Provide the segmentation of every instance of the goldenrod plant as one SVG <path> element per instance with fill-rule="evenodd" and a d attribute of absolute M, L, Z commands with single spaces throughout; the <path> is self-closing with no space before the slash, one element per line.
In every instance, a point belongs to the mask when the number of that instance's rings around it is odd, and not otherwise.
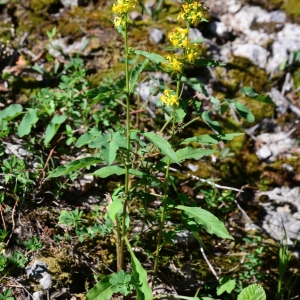
<path fill-rule="evenodd" d="M 201 57 L 201 45 L 191 41 L 189 37 L 190 27 L 194 24 L 207 21 L 208 8 L 198 1 L 184 0 L 177 20 L 182 23 L 182 27 L 177 26 L 167 35 L 171 45 L 172 52 L 164 56 L 132 48 L 129 44 L 128 35 L 133 24 L 129 16 L 129 12 L 143 6 L 140 1 L 119 0 L 112 5 L 113 23 L 117 30 L 122 35 L 124 42 L 124 63 L 125 83 L 123 87 L 118 89 L 102 86 L 84 92 L 85 97 L 97 99 L 111 95 L 118 96 L 125 111 L 125 118 L 120 117 L 120 122 L 117 129 L 109 128 L 102 132 L 98 126 L 88 129 L 76 142 L 77 147 L 87 147 L 97 151 L 98 155 L 90 156 L 73 161 L 50 172 L 48 178 L 58 177 L 87 167 L 101 163 L 101 167 L 92 174 L 101 178 L 105 178 L 112 175 L 124 176 L 123 185 L 118 186 L 111 198 L 107 207 L 106 219 L 111 224 L 116 246 L 117 265 L 116 272 L 103 277 L 87 294 L 87 299 L 112 299 L 114 293 L 125 296 L 135 293 L 135 299 L 152 299 L 157 280 L 158 272 L 161 261 L 160 253 L 167 241 L 170 233 L 166 231 L 166 221 L 173 211 L 181 216 L 182 227 L 190 231 L 201 241 L 199 232 L 203 230 L 220 238 L 233 239 L 225 227 L 223 222 L 210 212 L 196 205 L 188 206 L 187 195 L 176 191 L 174 180 L 171 174 L 174 166 L 180 165 L 188 159 L 198 159 L 213 154 L 218 150 L 209 148 L 221 141 L 226 142 L 244 133 L 224 133 L 221 124 L 212 117 L 212 112 L 225 113 L 232 109 L 248 121 L 254 121 L 254 116 L 238 99 L 225 99 L 219 100 L 213 97 L 211 101 L 214 105 L 209 110 L 201 110 L 201 102 L 193 97 L 186 100 L 182 95 L 183 87 L 188 86 L 194 90 L 207 94 L 203 84 L 196 78 L 187 78 L 185 71 L 188 65 L 215 67 L 223 63 Z M 133 94 L 138 83 L 139 76 L 149 64 L 163 72 L 168 73 L 174 80 L 174 84 L 166 85 L 162 83 L 159 88 L 162 92 L 160 101 L 165 114 L 165 122 L 157 133 L 148 128 L 139 129 L 134 127 L 132 110 L 140 111 L 134 100 Z M 157 238 L 154 254 L 149 260 L 152 264 L 152 270 L 146 270 L 136 256 L 132 244 L 130 229 L 131 221 L 131 214 L 133 207 L 145 203 L 147 199 L 154 199 L 160 203 L 156 221 Z M 208 125 L 207 134 L 181 139 L 177 133 L 201 119 Z M 258 94 L 254 89 L 247 87 L 239 91 L 245 96 L 270 105 L 274 105 L 270 97 Z M 193 119 L 185 121 L 188 108 L 194 110 Z M 208 297 L 201 298 L 174 295 L 175 298 L 186 299 L 213 299 Z M 66 223 L 68 213 L 64 212 L 60 220 Z M 131 68 L 130 60 L 139 62 Z M 129 272 L 129 256 L 131 261 Z M 78 221 L 74 226 L 78 228 Z"/>

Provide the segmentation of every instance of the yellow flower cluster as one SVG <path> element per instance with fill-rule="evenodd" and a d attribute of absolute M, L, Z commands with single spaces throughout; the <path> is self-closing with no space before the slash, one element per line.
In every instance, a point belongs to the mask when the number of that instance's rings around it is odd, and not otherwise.
<path fill-rule="evenodd" d="M 195 23 L 197 21 L 201 21 L 202 18 L 206 15 L 208 10 L 203 4 L 203 3 L 195 1 L 185 1 L 188 3 L 183 3 L 182 6 L 181 12 L 179 13 L 178 18 L 179 19 L 181 18 L 191 24 Z"/>
<path fill-rule="evenodd" d="M 189 31 L 188 28 L 184 28 L 176 27 L 173 31 L 168 34 L 168 37 L 174 47 L 186 47 L 188 43 L 188 35 Z"/>
<path fill-rule="evenodd" d="M 172 93 L 169 89 L 165 89 L 167 90 L 164 90 L 163 94 L 160 99 L 161 100 L 163 104 L 165 104 L 169 106 L 178 106 L 179 104 L 179 99 L 177 95 L 172 90 Z"/>
<path fill-rule="evenodd" d="M 168 54 L 164 56 L 168 62 L 162 64 L 163 70 L 164 68 L 167 72 L 176 73 L 182 73 L 183 65 L 182 60 L 181 62 L 181 57 L 175 54 Z"/>
<path fill-rule="evenodd" d="M 112 8 L 112 12 L 116 15 L 114 20 L 113 22 L 115 27 L 119 27 L 120 25 L 125 26 L 126 24 L 126 20 L 127 22 L 130 20 L 127 20 L 127 15 L 130 9 L 132 9 L 136 7 L 138 1 L 136 0 L 117 0 L 117 4 L 113 4 Z"/>

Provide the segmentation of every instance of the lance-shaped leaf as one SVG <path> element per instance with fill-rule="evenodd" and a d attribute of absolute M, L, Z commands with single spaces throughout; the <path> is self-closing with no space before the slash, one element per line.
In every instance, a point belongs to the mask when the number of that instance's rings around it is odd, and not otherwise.
<path fill-rule="evenodd" d="M 162 137 L 156 134 L 151 132 L 143 133 L 143 135 L 155 146 L 160 150 L 160 152 L 168 157 L 173 161 L 177 163 L 178 163 L 178 160 L 175 151 L 173 150 L 171 145 Z"/>
<path fill-rule="evenodd" d="M 221 124 L 220 126 L 219 122 L 211 120 L 210 115 L 209 117 L 209 112 L 205 111 L 202 114 L 202 118 L 207 125 L 217 133 L 220 134 L 222 133 Z"/>
<path fill-rule="evenodd" d="M 148 63 L 150 61 L 147 59 L 138 64 L 132 69 L 130 73 L 129 88 L 129 90 L 130 94 L 133 90 L 135 85 L 138 78 L 138 77 Z"/>
<path fill-rule="evenodd" d="M 92 173 L 92 175 L 98 176 L 102 178 L 105 178 L 112 175 L 121 175 L 125 174 L 125 168 L 118 166 L 106 166 L 108 167 L 103 167 L 100 169 Z M 131 174 L 137 176 L 143 176 L 143 173 L 137 170 L 133 169 L 129 169 L 129 174 Z"/>
<path fill-rule="evenodd" d="M 107 97 L 114 93 L 118 93 L 121 92 L 115 89 L 116 88 L 102 87 L 99 87 L 88 90 L 85 94 L 86 96 L 93 99 L 92 103 L 98 102 L 98 101 Z"/>
<path fill-rule="evenodd" d="M 217 236 L 222 238 L 233 239 L 233 238 L 228 232 L 223 223 L 219 219 L 209 212 L 199 207 L 189 207 L 180 205 L 176 207 L 176 208 L 183 211 L 198 224 L 203 226 L 206 230 L 208 233 L 217 235 Z"/>
<path fill-rule="evenodd" d="M 249 122 L 254 122 L 255 118 L 253 114 L 251 112 L 246 106 L 239 102 L 233 102 L 231 104 L 241 117 L 245 119 Z"/>
<path fill-rule="evenodd" d="M 86 300 L 110 300 L 114 292 L 113 291 L 111 288 L 113 286 L 110 282 L 111 277 L 112 279 L 112 274 L 109 275 L 105 277 L 101 280 L 88 292 L 86 296 Z"/>
<path fill-rule="evenodd" d="M 38 121 L 37 112 L 40 109 L 35 109 L 29 108 L 27 113 L 24 116 L 18 128 L 18 133 L 19 137 L 23 137 L 25 135 L 29 134 L 33 125 Z"/>
<path fill-rule="evenodd" d="M 214 145 L 221 141 L 229 141 L 233 139 L 235 137 L 243 135 L 245 133 L 231 133 L 229 134 L 223 134 L 217 135 L 207 134 L 188 138 L 182 141 L 181 144 L 193 143 L 197 143 L 201 145 Z"/>
<path fill-rule="evenodd" d="M 244 88 L 240 89 L 240 93 L 241 93 L 248 97 L 249 98 L 256 100 L 260 102 L 261 102 L 272 105 L 272 106 L 276 106 L 276 105 L 272 100 L 270 97 L 271 96 L 263 95 L 259 94 L 256 90 L 251 87 L 242 87 Z"/>
<path fill-rule="evenodd" d="M 99 158 L 95 157 L 85 157 L 68 163 L 65 165 L 60 166 L 48 174 L 47 178 L 50 178 L 62 176 L 73 172 L 92 165 L 102 162 L 103 160 Z"/>
<path fill-rule="evenodd" d="M 182 83 L 184 83 L 196 91 L 197 91 L 203 94 L 208 97 L 208 94 L 203 83 L 196 78 L 187 78 L 183 76 L 183 77 L 180 79 Z"/>
<path fill-rule="evenodd" d="M 52 139 L 58 130 L 60 126 L 67 118 L 68 117 L 64 114 L 62 115 L 55 115 L 52 119 L 48 125 L 46 129 L 45 136 L 44 144 L 47 145 Z"/>
<path fill-rule="evenodd" d="M 19 104 L 11 104 L 11 105 L 4 109 L 5 110 L 0 111 L 0 120 L 3 120 L 8 121 L 13 119 L 22 113 L 23 107 Z"/>
<path fill-rule="evenodd" d="M 126 236 L 125 235 L 124 239 L 129 251 L 131 256 L 131 260 L 132 264 L 131 263 L 132 273 L 132 283 L 135 287 L 137 291 L 137 295 L 136 300 L 152 300 L 152 291 L 147 281 L 147 273 L 145 269 L 144 269 L 132 250 L 132 248 Z"/>
<path fill-rule="evenodd" d="M 167 61 L 164 57 L 155 53 L 151 53 L 146 51 L 138 50 L 134 50 L 134 53 L 138 55 L 141 55 L 145 57 L 151 61 L 155 64 L 166 63 Z"/>
<path fill-rule="evenodd" d="M 187 148 L 183 148 L 176 151 L 176 153 L 178 160 L 180 163 L 186 160 L 187 159 L 195 159 L 197 160 L 203 157 L 204 156 L 210 155 L 216 152 L 217 150 L 202 149 L 200 148 L 196 149 L 191 147 L 185 147 Z"/>

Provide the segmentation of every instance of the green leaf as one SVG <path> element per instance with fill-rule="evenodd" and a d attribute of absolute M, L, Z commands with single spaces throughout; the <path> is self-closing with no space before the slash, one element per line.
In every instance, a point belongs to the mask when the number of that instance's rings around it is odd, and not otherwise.
<path fill-rule="evenodd" d="M 205 111 L 202 114 L 202 118 L 207 125 L 217 133 L 220 134 L 222 133 L 221 124 L 220 126 L 219 122 L 211 120 L 209 114 L 209 112 Z"/>
<path fill-rule="evenodd" d="M 0 121 L 3 120 L 8 121 L 13 119 L 22 113 L 23 107 L 19 104 L 11 104 L 11 105 L 4 109 L 5 110 L 0 111 Z"/>
<path fill-rule="evenodd" d="M 198 207 L 189 207 L 180 205 L 176 207 L 177 209 L 185 211 L 187 215 L 195 220 L 195 222 L 204 227 L 208 233 L 217 235 L 219 237 L 223 238 L 234 239 L 233 238 L 228 232 L 223 223 L 219 219 L 209 212 Z"/>
<path fill-rule="evenodd" d="M 111 204 L 109 205 L 108 210 L 108 215 L 111 220 L 115 222 L 117 217 L 117 215 L 122 209 L 123 211 L 123 206 L 122 199 L 119 197 L 114 197 L 114 198 Z"/>
<path fill-rule="evenodd" d="M 266 295 L 264 290 L 262 286 L 258 284 L 252 284 L 245 288 L 244 288 L 238 296 L 237 300 L 266 300 Z"/>
<path fill-rule="evenodd" d="M 182 78 L 181 76 L 181 82 L 184 83 L 196 91 L 197 91 L 203 94 L 208 97 L 208 94 L 203 83 L 196 78 L 189 78 L 189 79 L 183 76 Z"/>
<path fill-rule="evenodd" d="M 235 287 L 236 285 L 236 281 L 235 279 L 231 280 L 229 276 L 225 276 L 219 279 L 220 286 L 218 286 L 217 290 L 217 294 L 218 296 L 225 292 L 225 291 L 230 294 Z"/>
<path fill-rule="evenodd" d="M 138 55 L 141 55 L 145 57 L 151 61 L 155 64 L 164 63 L 168 62 L 167 61 L 164 57 L 159 55 L 155 53 L 151 53 L 146 51 L 136 50 L 134 50 L 134 53 Z"/>
<path fill-rule="evenodd" d="M 62 115 L 54 115 L 54 116 L 48 125 L 45 132 L 45 137 L 44 144 L 47 145 L 48 145 L 58 130 L 60 126 L 67 118 L 68 117 L 64 114 Z"/>
<path fill-rule="evenodd" d="M 131 263 L 132 271 L 132 283 L 135 287 L 137 291 L 137 295 L 136 300 L 152 300 L 152 291 L 147 281 L 147 273 L 145 269 L 144 269 L 132 250 L 131 246 L 126 236 L 124 238 L 129 251 L 130 252 L 132 264 Z"/>
<path fill-rule="evenodd" d="M 100 169 L 92 173 L 92 175 L 98 176 L 102 178 L 105 178 L 112 175 L 121 175 L 125 174 L 125 169 L 121 167 L 117 166 L 106 166 L 108 167 L 103 167 Z M 129 174 L 135 175 L 138 176 L 143 176 L 143 173 L 137 170 L 133 169 L 129 169 Z"/>
<path fill-rule="evenodd" d="M 56 169 L 49 173 L 50 174 L 46 177 L 48 178 L 52 178 L 62 176 L 73 172 L 86 167 L 102 162 L 103 160 L 99 158 L 95 157 L 85 157 L 87 158 L 83 158 L 79 159 L 58 167 Z"/>
<path fill-rule="evenodd" d="M 231 133 L 229 134 L 224 134 L 216 135 L 208 134 L 197 136 L 190 138 L 188 138 L 182 141 L 181 144 L 193 143 L 197 143 L 203 145 L 214 145 L 221 141 L 229 141 L 233 139 L 235 137 L 243 135 L 245 133 Z"/>
<path fill-rule="evenodd" d="M 256 100 L 260 102 L 261 102 L 272 105 L 272 106 L 276 106 L 276 105 L 269 96 L 265 95 L 261 95 L 254 89 L 250 87 L 242 87 L 244 88 L 240 89 L 240 93 L 241 93 L 248 97 L 249 98 Z"/>
<path fill-rule="evenodd" d="M 187 159 L 195 159 L 197 160 L 203 157 L 203 156 L 207 156 L 212 154 L 216 152 L 217 150 L 202 149 L 200 148 L 196 149 L 191 147 L 185 147 L 187 148 L 183 148 L 176 151 L 176 153 L 178 160 L 180 163 L 186 160 Z"/>
<path fill-rule="evenodd" d="M 175 162 L 178 163 L 178 160 L 175 151 L 173 150 L 171 145 L 162 137 L 156 134 L 151 132 L 143 133 L 143 135 L 155 146 L 161 151 L 161 153 L 165 155 Z"/>
<path fill-rule="evenodd" d="M 139 75 L 143 70 L 145 67 L 149 62 L 149 60 L 147 59 L 141 62 L 132 69 L 130 73 L 129 88 L 129 89 L 130 94 L 133 90 Z"/>
<path fill-rule="evenodd" d="M 88 292 L 86 296 L 86 300 L 110 300 L 113 293 L 112 288 L 111 290 L 112 285 L 110 282 L 111 277 L 112 279 L 112 274 L 109 275 L 105 277 L 101 280 Z"/>
<path fill-rule="evenodd" d="M 117 153 L 117 151 L 119 148 L 118 144 L 113 140 L 110 140 L 108 143 L 104 144 L 102 148 L 101 149 L 101 154 L 105 162 L 109 165 L 111 165 L 115 160 Z"/>
<path fill-rule="evenodd" d="M 40 109 L 33 109 L 29 108 L 27 113 L 24 116 L 18 128 L 18 133 L 19 137 L 23 137 L 25 135 L 29 134 L 33 125 L 38 121 L 37 112 Z"/>
<path fill-rule="evenodd" d="M 255 117 L 254 116 L 251 112 L 246 106 L 239 102 L 235 102 L 231 103 L 235 109 L 239 114 L 242 118 L 246 119 L 249 122 L 253 122 L 255 121 Z"/>
<path fill-rule="evenodd" d="M 209 59 L 199 59 L 195 61 L 194 64 L 200 67 L 204 66 L 211 67 L 223 66 L 227 65 L 223 63 L 215 60 Z"/>
<path fill-rule="evenodd" d="M 112 94 L 115 93 L 120 93 L 121 91 L 114 89 L 116 88 L 102 87 L 98 87 L 88 90 L 85 94 L 86 96 L 93 99 L 92 103 L 98 102 L 98 101 L 108 97 Z"/>
<path fill-rule="evenodd" d="M 59 218 L 59 223 L 64 224 L 68 226 L 69 226 L 73 223 L 74 217 L 73 218 L 72 214 L 65 210 L 62 210 L 60 215 Z"/>
<path fill-rule="evenodd" d="M 88 133 L 84 133 L 77 141 L 76 143 L 76 147 L 82 147 L 84 145 L 90 144 L 94 139 L 102 134 L 97 128 L 92 128 Z"/>

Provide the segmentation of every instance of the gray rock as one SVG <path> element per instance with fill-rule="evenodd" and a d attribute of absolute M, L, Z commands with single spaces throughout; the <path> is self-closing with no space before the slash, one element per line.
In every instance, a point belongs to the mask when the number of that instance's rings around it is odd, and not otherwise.
<path fill-rule="evenodd" d="M 238 45 L 234 45 L 232 49 L 235 56 L 239 56 L 247 58 L 254 64 L 259 66 L 261 68 L 265 68 L 267 61 L 267 60 L 269 53 L 266 49 L 261 46 L 252 44 L 242 44 Z"/>
<path fill-rule="evenodd" d="M 163 40 L 164 36 L 163 32 L 160 29 L 154 28 L 152 30 L 151 28 L 150 35 L 150 40 L 156 44 L 160 43 Z"/>
<path fill-rule="evenodd" d="M 32 294 L 33 298 L 33 300 L 43 300 L 44 299 L 44 295 L 43 291 L 38 291 L 36 292 L 35 292 Z"/>
<path fill-rule="evenodd" d="M 229 33 L 229 29 L 228 28 L 223 22 L 213 21 L 209 23 L 207 27 L 211 34 L 212 34 L 217 37 L 225 38 L 227 37 Z"/>
<path fill-rule="evenodd" d="M 65 7 L 70 8 L 68 7 L 73 7 L 78 6 L 78 0 L 60 0 L 61 4 Z"/>
<path fill-rule="evenodd" d="M 189 39 L 192 41 L 198 41 L 203 39 L 203 36 L 199 29 L 195 28 L 190 28 L 189 35 Z"/>

